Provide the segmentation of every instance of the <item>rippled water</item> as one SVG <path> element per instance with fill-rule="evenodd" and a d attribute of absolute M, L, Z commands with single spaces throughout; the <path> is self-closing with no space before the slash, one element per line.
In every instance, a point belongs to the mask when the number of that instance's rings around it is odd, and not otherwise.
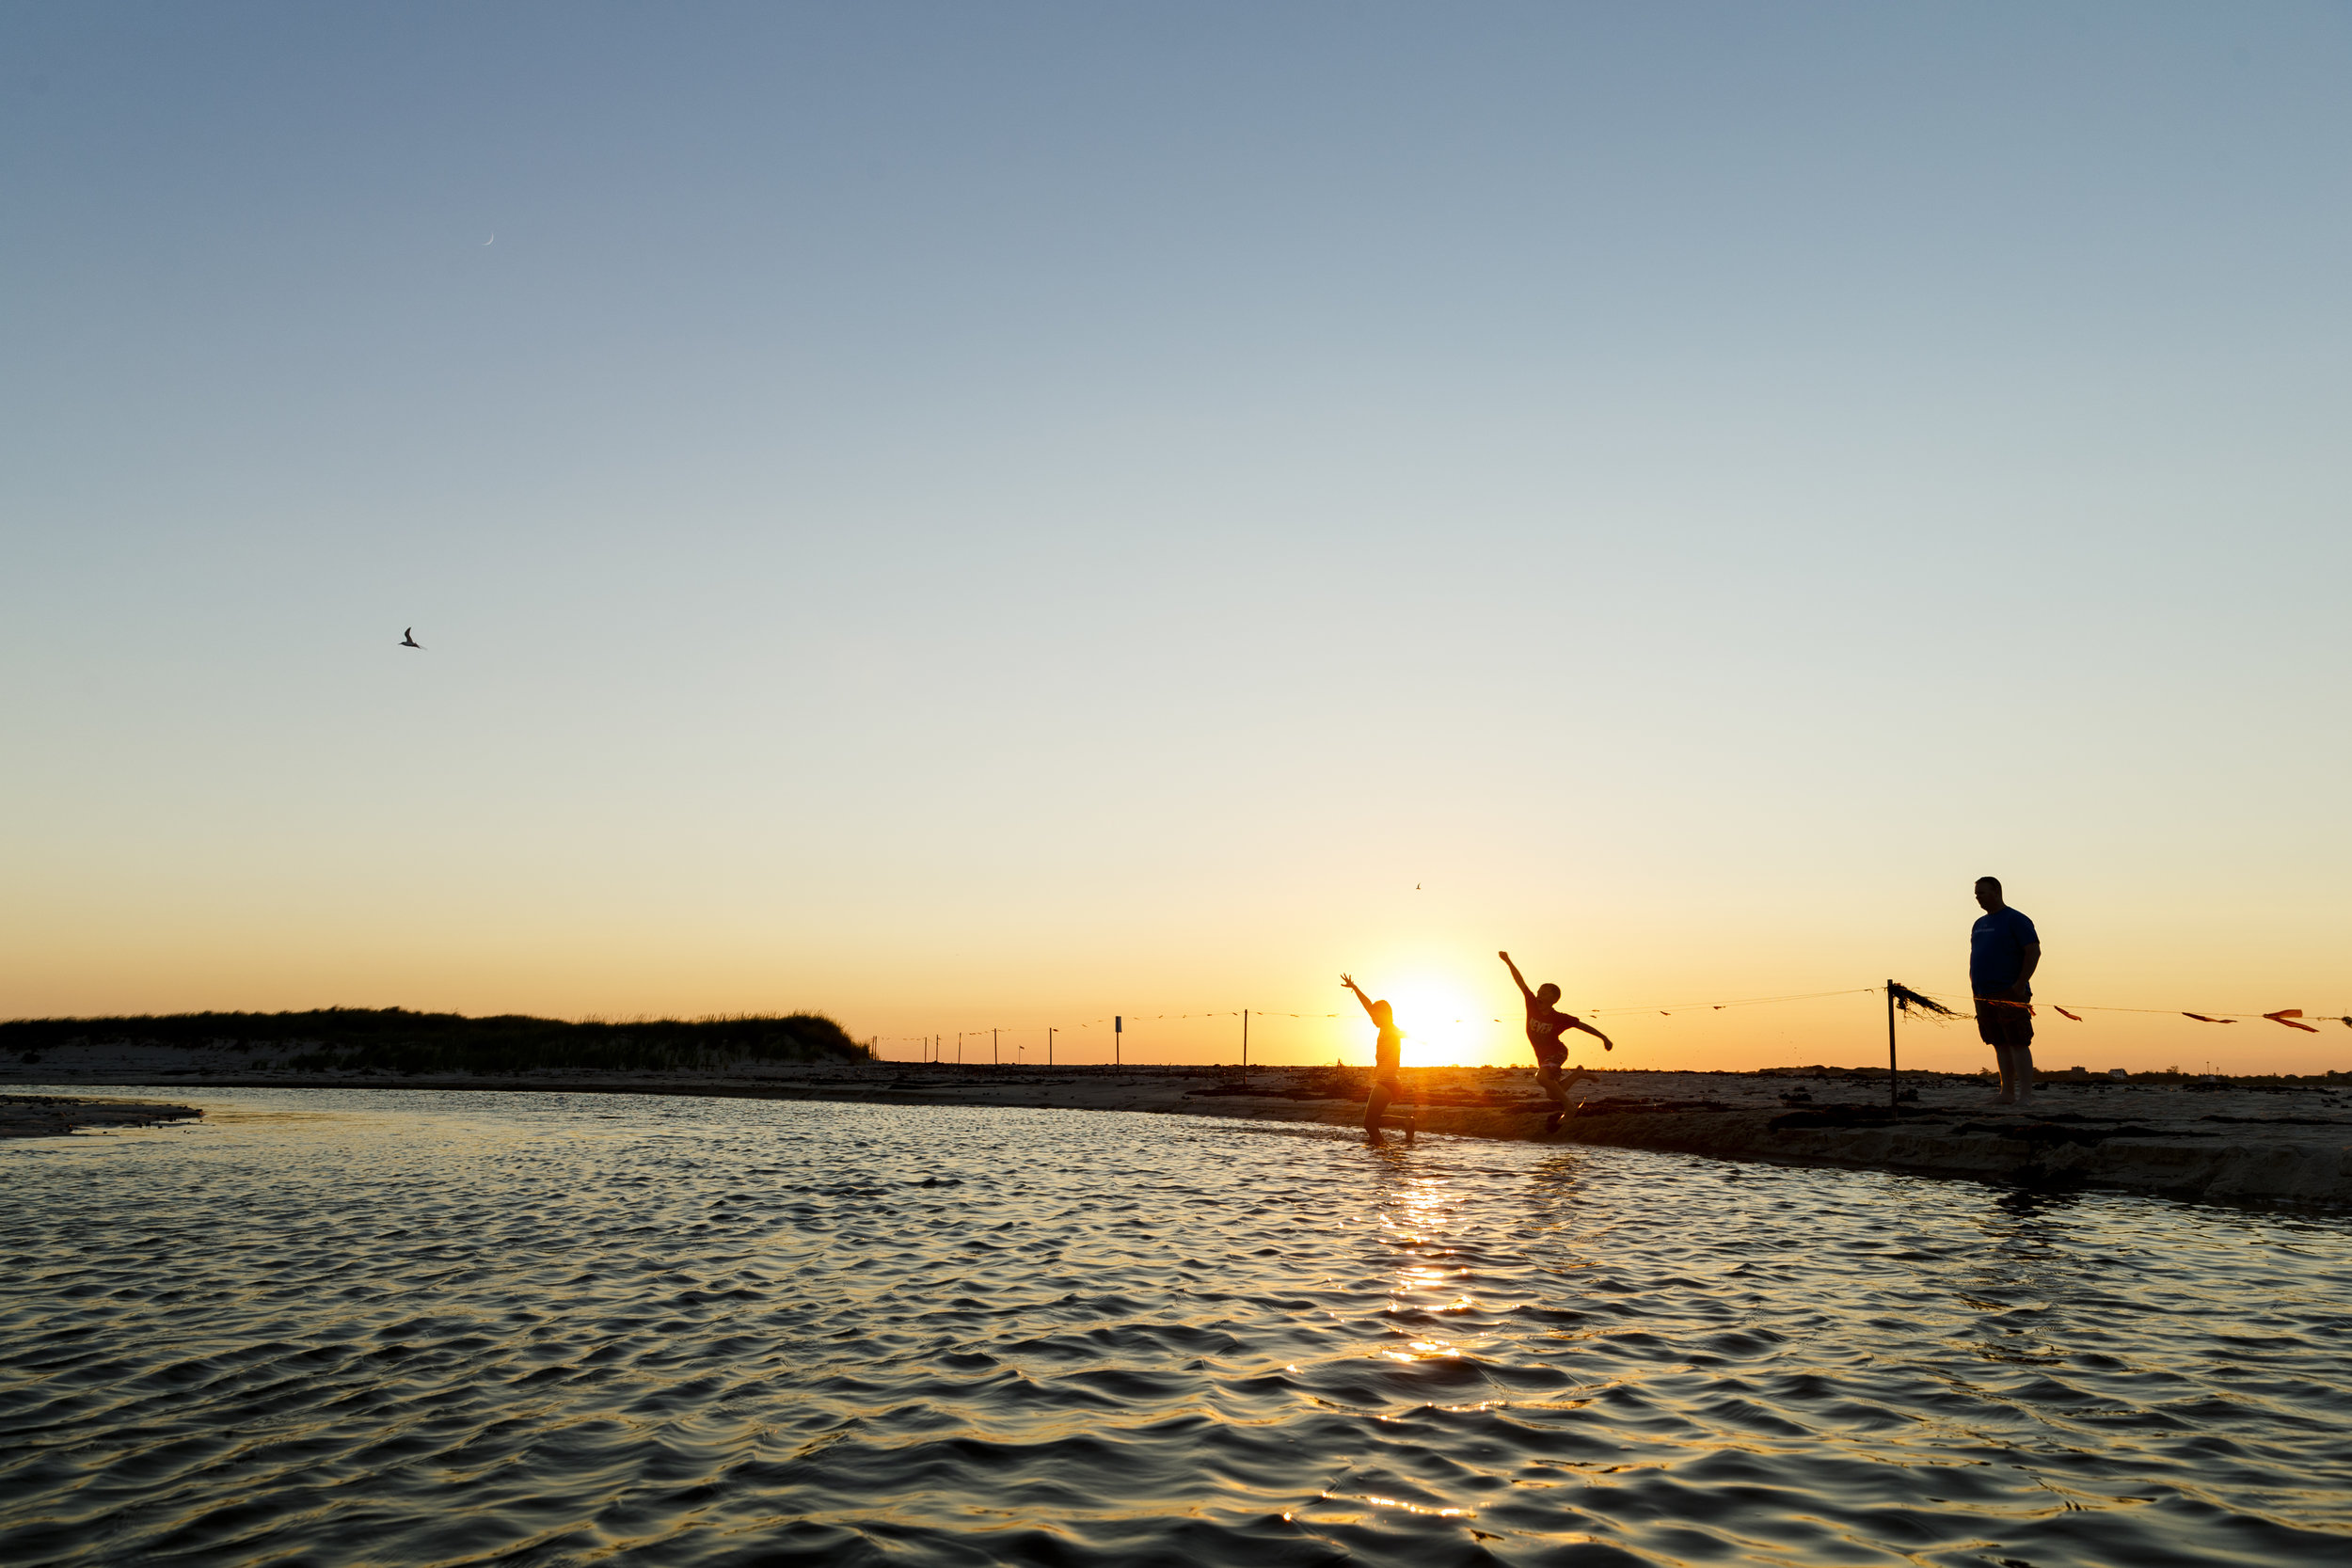
<path fill-rule="evenodd" d="M 1327 1130 L 1100 1114 L 539 1095 L 178 1090 L 215 1111 L 208 1126 L 0 1148 L 0 1561 L 47 1563 L 1446 1563 L 2122 1564 L 2351 1561 L 2352 1225 L 2106 1196 L 2042 1199 L 1963 1183 L 1467 1141 L 1377 1152 Z"/>

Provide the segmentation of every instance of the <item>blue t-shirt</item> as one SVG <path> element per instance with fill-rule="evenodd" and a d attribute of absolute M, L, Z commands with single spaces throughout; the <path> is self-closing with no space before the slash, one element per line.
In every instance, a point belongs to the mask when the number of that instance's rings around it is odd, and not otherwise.
<path fill-rule="evenodd" d="M 1971 933 L 1970 975 L 1973 992 L 1979 995 L 1996 995 L 2014 988 L 2023 970 L 2025 946 L 2040 942 L 2032 921 L 2017 910 L 2006 907 L 1983 914 L 1973 925 Z"/>

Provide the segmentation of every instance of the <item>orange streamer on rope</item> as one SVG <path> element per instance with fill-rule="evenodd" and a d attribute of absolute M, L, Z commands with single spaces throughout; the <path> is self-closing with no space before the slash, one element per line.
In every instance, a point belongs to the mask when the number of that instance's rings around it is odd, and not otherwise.
<path fill-rule="evenodd" d="M 2299 1007 L 2263 1014 L 2265 1018 L 2288 1027 L 2307 1032 L 2318 1033 L 2312 1025 L 2297 1022 L 2304 1016 Z"/>
<path fill-rule="evenodd" d="M 2183 1012 L 2182 1016 L 2211 1023 L 2231 1023 L 2236 1022 L 2234 1019 L 2216 1018 L 2191 1012 Z"/>
<path fill-rule="evenodd" d="M 2062 1016 L 2078 1022 L 2083 1022 L 2081 1018 L 2077 1015 L 2053 1004 L 2054 1009 Z"/>

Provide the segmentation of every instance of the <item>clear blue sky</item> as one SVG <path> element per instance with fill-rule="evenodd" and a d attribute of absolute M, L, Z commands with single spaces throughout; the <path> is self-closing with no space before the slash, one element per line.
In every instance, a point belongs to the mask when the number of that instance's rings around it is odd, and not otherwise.
<path fill-rule="evenodd" d="M 1497 945 L 1597 1006 L 1876 984 L 1962 989 L 1970 879 L 1993 870 L 2046 929 L 2048 994 L 2122 1006 L 2352 1009 L 2345 589 L 2352 449 L 2352 7 L 2329 6 L 55 6 L 0 10 L 0 1014 L 362 1004 L 606 1014 L 824 1006 L 863 1036 L 1219 1007 L 1330 1008 L 1337 968 L 1474 1013 L 1508 995 Z M 1867 1056 L 1873 1021 L 1861 1011 L 1627 1036 L 1624 1066 Z M 2100 1045 L 2134 1066 L 2199 1055 L 2208 1037 L 2115 1022 Z M 2225 1032 L 2249 1063 L 2346 1053 L 2262 1023 Z M 1295 1038 L 1298 1054 L 1362 1053 L 1354 1026 Z M 1217 1055 L 1219 1036 L 1168 1032 L 1164 1052 Z"/>

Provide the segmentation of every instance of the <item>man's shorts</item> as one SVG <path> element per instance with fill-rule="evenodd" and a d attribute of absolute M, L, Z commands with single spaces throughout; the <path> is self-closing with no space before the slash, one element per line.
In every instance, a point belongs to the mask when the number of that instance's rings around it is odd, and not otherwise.
<path fill-rule="evenodd" d="M 1996 1047 L 2029 1046 L 2033 1034 L 2030 1006 L 2011 1001 L 1980 997 L 1976 999 L 1976 1013 L 1981 1041 Z"/>

